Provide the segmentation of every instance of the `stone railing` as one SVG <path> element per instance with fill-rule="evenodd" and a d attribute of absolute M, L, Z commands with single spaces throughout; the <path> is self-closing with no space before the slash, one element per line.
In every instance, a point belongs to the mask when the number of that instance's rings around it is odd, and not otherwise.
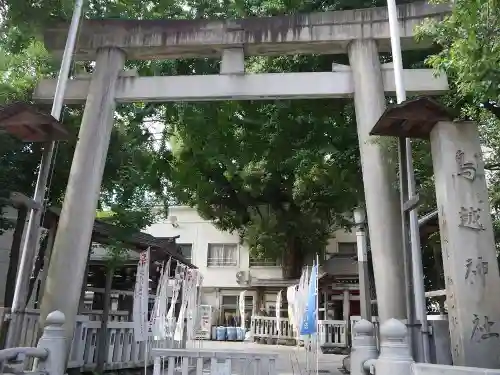
<path fill-rule="evenodd" d="M 233 351 L 229 350 L 217 351 L 199 349 L 199 350 L 156 349 L 152 349 L 152 353 L 155 359 L 154 364 L 153 374 L 178 374 L 182 375 L 195 374 L 228 375 L 234 374 L 255 375 L 277 375 L 276 362 L 278 355 L 269 353 L 255 353 L 244 351 Z"/>
<path fill-rule="evenodd" d="M 133 322 L 125 322 L 109 321 L 107 326 L 108 349 L 105 356 L 106 360 L 104 370 L 113 370 L 142 367 L 153 363 L 152 356 L 149 349 L 155 347 L 173 347 L 173 342 L 168 340 L 162 341 L 154 341 L 152 337 L 146 342 L 137 342 L 134 340 L 133 327 Z M 85 371 L 91 371 L 95 369 L 97 365 L 97 356 L 101 323 L 100 321 L 90 321 L 87 317 L 79 316 L 71 348 L 69 368 L 79 368 Z"/>
<path fill-rule="evenodd" d="M 251 321 L 251 334 L 253 339 L 257 341 L 261 341 L 273 343 L 279 340 L 286 340 L 296 345 L 296 338 L 294 328 L 287 318 L 280 318 L 278 322 L 275 317 L 256 316 L 252 316 Z M 318 322 L 319 344 L 323 347 L 347 347 L 348 343 L 348 329 L 347 322 L 339 320 L 322 320 Z M 278 324 L 282 330 L 278 336 Z"/>
<path fill-rule="evenodd" d="M 295 341 L 295 333 L 292 325 L 287 318 L 280 318 L 278 322 L 275 317 L 259 316 L 251 316 L 251 335 L 254 340 L 267 340 L 275 342 L 278 340 L 286 340 Z M 278 327 L 280 327 L 280 332 L 278 332 Z"/>
<path fill-rule="evenodd" d="M 415 363 L 410 354 L 407 337 L 407 328 L 403 322 L 395 319 L 390 319 L 382 324 L 379 331 L 380 343 L 380 351 L 378 350 L 375 335 L 375 325 L 365 320 L 357 321 L 352 330 L 352 349 L 350 363 L 350 371 L 351 375 L 388 375 L 392 374 L 407 375 L 500 375 L 500 370 L 496 369 L 490 369 L 433 364 L 419 363 Z"/>
<path fill-rule="evenodd" d="M 0 350 L 1 373 L 31 374 L 44 375 L 63 375 L 65 372 L 65 357 L 63 354 L 65 350 L 65 334 L 63 326 L 65 318 L 63 313 L 57 311 L 48 315 L 47 320 L 47 324 L 39 341 L 37 347 L 19 347 Z M 23 371 L 28 366 L 32 366 L 32 359 L 35 359 L 34 371 Z"/>
<path fill-rule="evenodd" d="M 108 321 L 117 321 L 121 322 L 125 321 L 129 321 L 130 313 L 127 311 L 113 311 L 109 313 L 108 317 Z M 84 311 L 83 310 L 82 315 L 88 316 L 90 321 L 101 321 L 103 312 L 102 310 L 91 310 L 89 311 Z"/>
<path fill-rule="evenodd" d="M 149 349 L 154 347 L 167 348 L 174 348 L 174 342 L 170 340 L 156 341 L 152 338 L 147 342 L 136 342 L 133 337 L 133 323 L 128 321 L 120 321 L 118 317 L 123 317 L 125 314 L 113 314 L 117 317 L 111 317 L 107 325 L 107 335 L 109 342 L 105 366 L 105 370 L 112 370 L 144 367 L 145 361 L 149 365 L 153 364 L 153 359 Z M 99 337 L 101 329 L 101 314 L 90 311 L 84 315 L 77 316 L 74 334 L 70 354 L 68 368 L 80 369 L 84 371 L 92 371 L 96 368 Z M 21 347 L 35 347 L 39 327 L 38 323 L 40 310 L 28 309 L 23 314 L 21 335 L 15 345 Z M 26 363 L 25 369 L 30 368 L 31 363 Z"/>
<path fill-rule="evenodd" d="M 318 320 L 319 345 L 324 349 L 329 347 L 344 348 L 348 346 L 348 331 L 347 322 L 340 320 Z"/>

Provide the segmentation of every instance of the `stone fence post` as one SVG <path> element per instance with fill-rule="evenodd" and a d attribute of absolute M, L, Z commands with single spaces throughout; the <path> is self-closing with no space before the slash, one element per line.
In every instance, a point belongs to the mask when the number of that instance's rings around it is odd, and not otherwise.
<path fill-rule="evenodd" d="M 376 375 L 390 375 L 394 374 L 401 375 L 411 375 L 412 371 L 411 367 L 414 362 L 410 354 L 407 338 L 407 327 L 401 321 L 394 319 L 390 319 L 382 324 L 380 328 L 380 355 L 374 366 Z"/>
<path fill-rule="evenodd" d="M 65 374 L 66 366 L 66 343 L 65 332 L 63 325 L 65 322 L 65 315 L 59 311 L 54 311 L 47 316 L 46 323 L 43 333 L 38 343 L 37 348 L 44 349 L 49 352 L 47 359 L 43 361 L 39 361 L 35 365 L 36 370 L 45 372 L 49 375 L 61 375 Z"/>
<path fill-rule="evenodd" d="M 378 352 L 376 344 L 374 324 L 364 319 L 355 323 L 352 329 L 352 344 L 350 366 L 350 371 L 351 375 L 368 375 L 370 372 L 370 367 L 372 363 L 378 356 Z"/>

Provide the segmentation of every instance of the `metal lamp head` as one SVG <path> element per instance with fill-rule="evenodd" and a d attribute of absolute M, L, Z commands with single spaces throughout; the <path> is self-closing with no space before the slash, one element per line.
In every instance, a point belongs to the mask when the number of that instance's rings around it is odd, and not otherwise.
<path fill-rule="evenodd" d="M 361 225 L 365 223 L 366 219 L 366 214 L 364 208 L 360 207 L 358 207 L 353 210 L 354 221 L 356 225 Z"/>

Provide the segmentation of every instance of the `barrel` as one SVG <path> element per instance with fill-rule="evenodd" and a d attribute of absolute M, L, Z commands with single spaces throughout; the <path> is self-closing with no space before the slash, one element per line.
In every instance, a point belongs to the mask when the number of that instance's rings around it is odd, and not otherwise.
<path fill-rule="evenodd" d="M 217 341 L 225 341 L 226 339 L 226 327 L 221 327 L 223 326 L 216 328 L 216 337 Z"/>
<path fill-rule="evenodd" d="M 238 329 L 237 327 L 237 341 L 244 341 L 245 337 L 246 330 L 243 328 L 239 327 Z"/>
<path fill-rule="evenodd" d="M 227 340 L 230 341 L 236 341 L 237 339 L 237 328 L 235 327 L 227 327 Z"/>

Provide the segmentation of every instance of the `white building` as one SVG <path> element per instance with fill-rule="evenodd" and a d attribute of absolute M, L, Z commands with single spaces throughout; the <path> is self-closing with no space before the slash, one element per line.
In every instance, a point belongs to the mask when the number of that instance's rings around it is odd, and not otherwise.
<path fill-rule="evenodd" d="M 184 256 L 200 269 L 204 277 L 203 303 L 213 307 L 214 318 L 222 321 L 231 314 L 235 314 L 238 308 L 238 298 L 241 291 L 246 290 L 246 309 L 248 314 L 261 314 L 260 308 L 264 308 L 268 314 L 274 315 L 276 296 L 279 291 L 297 282 L 296 280 L 283 280 L 281 267 L 275 263 L 265 263 L 253 261 L 250 257 L 248 247 L 240 243 L 239 235 L 218 230 L 212 223 L 201 218 L 195 209 L 185 206 L 171 207 L 168 219 L 153 225 L 145 231 L 158 238 L 179 236 L 177 242 L 181 248 Z M 356 253 L 355 233 L 336 231 L 329 242 L 326 251 L 327 260 L 332 254 L 337 254 L 337 258 L 325 263 L 324 269 L 329 273 L 341 276 L 348 275 L 357 275 L 356 265 L 350 256 Z M 356 294 L 357 285 L 338 285 L 330 292 L 338 295 L 323 298 L 339 305 L 337 310 L 357 313 L 359 309 L 359 298 Z M 0 306 L 3 301 L 13 230 L 8 230 L 0 236 Z M 91 259 L 96 260 L 101 259 L 105 254 L 104 248 L 95 247 Z M 16 210 L 8 208 L 6 216 L 14 222 L 17 215 Z M 286 316 L 286 298 L 283 298 L 282 313 Z M 136 257 L 136 253 L 131 253 L 131 258 Z M 351 304 L 349 310 L 345 304 Z M 351 289 L 346 296 L 347 289 Z"/>
<path fill-rule="evenodd" d="M 213 306 L 216 319 L 223 320 L 236 313 L 239 293 L 243 290 L 247 290 L 245 301 L 247 313 L 257 312 L 263 306 L 270 315 L 274 313 L 277 292 L 296 282 L 292 280 L 283 280 L 281 267 L 276 264 L 270 263 L 254 262 L 250 257 L 248 247 L 241 243 L 238 234 L 220 231 L 212 223 L 201 218 L 195 209 L 185 206 L 170 207 L 168 219 L 162 222 L 156 223 L 146 230 L 150 234 L 156 237 L 168 237 L 179 236 L 176 241 L 181 247 L 184 256 L 200 269 L 204 277 L 203 290 L 203 303 Z M 332 237 L 326 250 L 327 256 L 332 253 L 345 252 L 351 254 L 356 253 L 356 241 L 355 234 L 337 230 Z M 282 311 L 284 316 L 287 308 L 285 295 Z"/>

